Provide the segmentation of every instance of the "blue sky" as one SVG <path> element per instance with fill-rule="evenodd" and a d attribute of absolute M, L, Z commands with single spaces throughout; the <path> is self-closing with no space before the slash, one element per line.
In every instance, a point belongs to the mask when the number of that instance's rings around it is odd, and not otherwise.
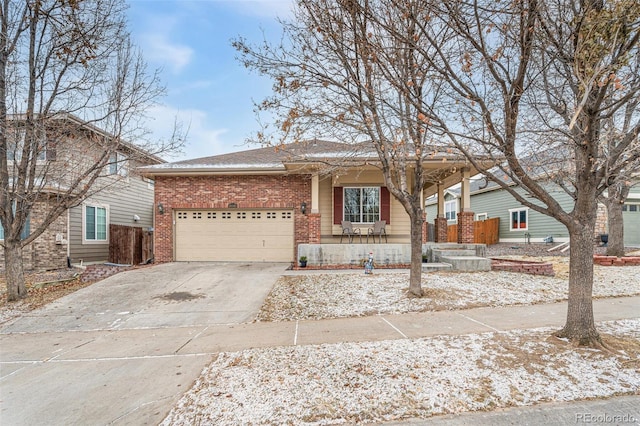
<path fill-rule="evenodd" d="M 282 30 L 276 18 L 288 16 L 293 0 L 129 0 L 129 23 L 134 42 L 141 48 L 150 69 L 160 68 L 162 83 L 167 87 L 167 96 L 160 100 L 162 105 L 148 112 L 152 119 L 148 124 L 156 137 L 168 137 L 175 117 L 190 126 L 187 143 L 182 154 L 166 159 L 173 161 L 214 155 L 246 149 L 246 139 L 252 136 L 259 128 L 253 109 L 253 101 L 260 101 L 271 92 L 271 82 L 244 68 L 236 58 L 236 52 L 231 46 L 231 39 L 241 36 L 252 42 L 261 42 L 263 35 L 272 40 L 278 40 Z"/>

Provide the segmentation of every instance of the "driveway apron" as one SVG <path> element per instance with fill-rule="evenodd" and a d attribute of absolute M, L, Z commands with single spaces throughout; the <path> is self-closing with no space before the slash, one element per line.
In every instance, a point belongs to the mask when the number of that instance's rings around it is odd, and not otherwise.
<path fill-rule="evenodd" d="M 212 327 L 232 327 L 252 320 L 275 282 L 288 265 L 280 263 L 191 263 L 164 264 L 121 273 L 78 291 L 4 325 L 0 332 L 0 425 L 48 424 L 53 425 L 94 424 L 157 424 L 210 361 L 215 349 L 203 348 L 201 353 L 180 351 L 192 340 Z"/>

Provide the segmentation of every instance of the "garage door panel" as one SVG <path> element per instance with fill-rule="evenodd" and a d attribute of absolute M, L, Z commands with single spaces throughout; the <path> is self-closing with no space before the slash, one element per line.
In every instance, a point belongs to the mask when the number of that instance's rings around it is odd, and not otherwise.
<path fill-rule="evenodd" d="M 176 261 L 291 261 L 293 254 L 294 227 L 292 211 L 214 211 L 176 211 Z"/>

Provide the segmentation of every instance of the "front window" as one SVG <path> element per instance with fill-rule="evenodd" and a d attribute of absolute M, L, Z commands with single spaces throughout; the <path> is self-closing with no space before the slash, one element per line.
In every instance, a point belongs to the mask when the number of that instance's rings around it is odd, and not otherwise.
<path fill-rule="evenodd" d="M 517 230 L 528 230 L 528 208 L 524 208 L 520 209 L 515 209 L 509 210 L 511 219 L 510 220 L 510 230 L 514 231 Z"/>
<path fill-rule="evenodd" d="M 449 201 L 445 201 L 445 216 L 447 220 L 456 220 L 457 206 L 457 200 L 451 200 Z"/>
<path fill-rule="evenodd" d="M 107 241 L 107 208 L 96 206 L 86 205 L 84 212 L 84 240 L 90 242 Z"/>
<path fill-rule="evenodd" d="M 343 212 L 344 220 L 356 223 L 371 223 L 380 220 L 380 187 L 354 187 L 352 188 L 344 188 L 344 210 Z"/>

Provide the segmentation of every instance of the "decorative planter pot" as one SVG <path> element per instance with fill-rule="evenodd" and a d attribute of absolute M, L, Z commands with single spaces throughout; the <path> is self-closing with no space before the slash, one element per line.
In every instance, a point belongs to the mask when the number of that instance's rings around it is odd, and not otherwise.
<path fill-rule="evenodd" d="M 307 262 L 306 260 L 304 261 L 300 261 L 300 267 L 305 267 L 307 266 Z"/>
<path fill-rule="evenodd" d="M 603 246 L 607 246 L 608 240 L 608 234 L 601 234 L 600 237 L 600 239 L 603 244 Z"/>

